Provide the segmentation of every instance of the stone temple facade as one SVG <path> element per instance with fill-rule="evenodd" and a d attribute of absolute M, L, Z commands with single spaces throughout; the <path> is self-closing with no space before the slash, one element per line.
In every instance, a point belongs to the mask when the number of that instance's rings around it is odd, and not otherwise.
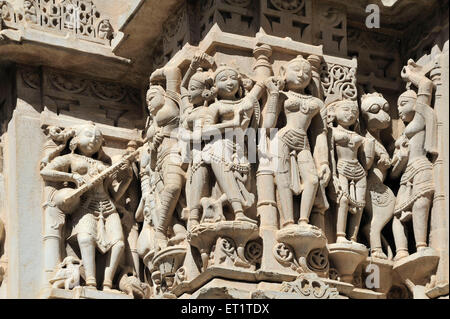
<path fill-rule="evenodd" d="M 121 298 L 174 298 L 419 299 L 448 298 L 449 292 L 449 20 L 447 0 L 13 0 L 0 0 L 0 298 Z"/>

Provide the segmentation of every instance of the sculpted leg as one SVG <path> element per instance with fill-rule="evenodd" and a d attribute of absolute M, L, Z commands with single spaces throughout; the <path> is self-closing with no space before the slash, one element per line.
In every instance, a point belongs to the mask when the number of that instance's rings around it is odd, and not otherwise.
<path fill-rule="evenodd" d="M 406 257 L 409 255 L 408 251 L 408 247 L 406 230 L 403 224 L 397 216 L 394 216 L 393 223 L 392 228 L 393 226 L 393 232 L 396 249 L 396 255 L 394 259 L 394 260 L 398 260 L 402 258 Z"/>
<path fill-rule="evenodd" d="M 167 246 L 167 229 L 172 218 L 172 215 L 177 203 L 181 190 L 183 182 L 183 177 L 176 171 L 182 169 L 175 165 L 168 165 L 164 170 L 164 187 L 160 195 L 160 201 L 161 205 L 159 208 L 159 224 L 157 227 L 156 235 L 157 237 L 159 246 L 163 248 Z"/>
<path fill-rule="evenodd" d="M 337 234 L 336 232 L 337 237 L 336 242 L 339 243 L 345 243 L 349 241 L 346 238 L 346 230 L 348 210 L 348 198 L 345 196 L 341 196 L 340 200 L 339 201 L 337 221 Z M 343 190 L 345 190 L 348 194 L 348 181 L 344 176 L 340 176 L 339 178 L 339 182 Z"/>
<path fill-rule="evenodd" d="M 112 281 L 114 277 L 118 265 L 121 257 L 123 253 L 125 245 L 123 241 L 121 240 L 114 244 L 111 248 L 111 250 L 108 257 L 107 265 L 105 268 L 105 272 L 103 286 L 103 290 L 112 288 Z"/>
<path fill-rule="evenodd" d="M 227 168 L 223 163 L 212 162 L 211 167 L 213 171 L 220 188 L 227 196 L 232 208 L 235 215 L 235 220 L 238 220 L 252 222 L 256 222 L 244 216 L 244 209 L 242 203 L 242 196 L 240 192 L 239 187 L 235 179 L 234 173 Z"/>
<path fill-rule="evenodd" d="M 357 208 L 357 211 L 351 219 L 350 222 L 350 239 L 355 242 L 357 241 L 357 237 L 359 230 L 362 215 L 363 211 L 363 208 Z M 356 200 L 359 202 L 365 202 L 365 197 L 367 184 L 365 176 L 364 178 L 363 178 L 356 182 Z"/>
<path fill-rule="evenodd" d="M 293 197 L 292 192 L 290 188 L 289 181 L 289 173 L 275 173 L 275 179 L 279 196 L 280 202 L 280 228 L 286 227 L 287 225 L 294 224 L 293 211 Z"/>
<path fill-rule="evenodd" d="M 137 251 L 137 243 L 139 234 L 138 232 L 138 228 L 134 226 L 131 230 L 129 235 L 127 239 L 131 254 L 133 269 L 134 267 L 135 274 L 138 278 L 140 277 L 139 264 L 139 255 Z"/>
<path fill-rule="evenodd" d="M 106 230 L 110 238 L 115 242 L 111 248 L 107 259 L 105 270 L 104 280 L 103 285 L 103 289 L 112 288 L 112 281 L 116 272 L 118 266 L 125 249 L 125 245 L 123 231 L 120 218 L 117 213 L 113 213 L 107 217 L 105 224 Z"/>
<path fill-rule="evenodd" d="M 416 244 L 417 250 L 419 250 L 427 247 L 427 231 L 429 211 L 430 211 L 431 199 L 425 196 L 417 199 L 413 205 L 412 212 L 413 223 L 414 233 Z"/>
<path fill-rule="evenodd" d="M 306 225 L 309 223 L 309 219 L 316 195 L 319 184 L 319 178 L 318 180 L 317 170 L 315 166 L 314 160 L 309 150 L 301 151 L 298 157 L 299 169 L 300 174 L 302 179 L 303 189 L 300 208 L 300 214 L 299 225 Z"/>
<path fill-rule="evenodd" d="M 294 218 L 293 214 L 294 210 L 293 203 L 293 195 L 292 191 L 290 187 L 290 176 L 289 151 L 288 147 L 280 141 L 278 143 L 278 153 L 277 170 L 275 173 L 275 178 L 276 188 L 278 193 L 279 199 L 280 228 L 283 228 L 290 224 L 294 224 Z"/>
<path fill-rule="evenodd" d="M 86 285 L 96 287 L 95 264 L 95 243 L 94 239 L 90 234 L 86 233 L 78 233 L 77 238 L 80 249 L 81 255 L 85 270 L 86 278 Z"/>
<path fill-rule="evenodd" d="M 197 168 L 192 174 L 190 188 L 190 197 L 189 195 L 190 203 L 189 212 L 188 229 L 190 229 L 194 226 L 198 224 L 200 220 L 200 212 L 201 206 L 200 201 L 202 197 L 208 196 L 209 183 L 208 168 L 203 165 Z"/>

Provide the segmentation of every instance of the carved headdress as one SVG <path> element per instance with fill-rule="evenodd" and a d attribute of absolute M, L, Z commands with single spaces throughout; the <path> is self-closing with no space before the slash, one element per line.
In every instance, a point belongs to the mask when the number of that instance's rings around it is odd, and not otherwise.
<path fill-rule="evenodd" d="M 191 77 L 190 81 L 194 81 L 200 83 L 204 88 L 202 94 L 202 98 L 205 100 L 210 100 L 210 99 L 215 97 L 216 91 L 214 87 L 213 89 L 213 82 L 214 80 L 212 76 L 211 72 L 205 71 L 204 72 L 202 68 L 198 68 L 195 74 Z"/>
<path fill-rule="evenodd" d="M 344 98 L 341 93 L 336 93 L 338 94 L 331 94 L 326 98 L 325 103 L 325 107 L 327 110 L 328 121 L 328 125 L 332 125 L 335 119 L 336 108 L 337 108 L 339 104 L 343 103 L 347 103 L 350 104 L 357 109 L 359 115 L 359 110 L 357 101 L 356 100 L 348 99 Z M 355 131 L 359 131 L 360 128 L 359 117 L 358 115 L 357 117 L 355 125 L 354 123 Z"/>

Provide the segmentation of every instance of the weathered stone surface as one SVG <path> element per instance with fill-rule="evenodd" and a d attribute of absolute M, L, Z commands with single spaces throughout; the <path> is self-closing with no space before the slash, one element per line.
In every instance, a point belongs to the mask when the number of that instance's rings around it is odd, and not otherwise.
<path fill-rule="evenodd" d="M 242 299 L 321 299 L 448 298 L 449 260 L 448 192 L 449 134 L 448 1 L 373 0 L 376 10 L 371 14 L 366 1 L 278 0 L 129 1 L 83 0 L 0 0 L 0 298 L 123 299 L 227 298 Z"/>

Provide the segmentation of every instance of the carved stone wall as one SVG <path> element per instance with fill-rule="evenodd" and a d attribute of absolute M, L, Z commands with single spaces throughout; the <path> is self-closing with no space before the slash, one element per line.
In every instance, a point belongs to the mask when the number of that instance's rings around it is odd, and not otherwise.
<path fill-rule="evenodd" d="M 95 0 L 50 0 L 0 1 L 0 74 L 0 298 L 153 299 L 195 298 L 322 299 L 448 298 L 448 126 L 448 16 L 442 3 L 422 4 L 423 16 L 415 9 L 407 12 L 419 21 L 428 20 L 419 33 L 403 16 L 374 30 L 364 26 L 364 1 L 316 0 L 224 0 L 180 1 L 171 5 L 171 15 L 143 2 L 129 10 L 129 17 L 106 16 Z M 127 25 L 157 17 L 161 23 L 158 37 L 138 33 L 127 34 Z M 390 9 L 383 7 L 381 16 L 406 8 L 405 1 L 398 1 Z M 40 57 L 35 48 L 56 55 Z M 115 56 L 117 47 L 131 56 Z M 147 39 L 138 46 L 135 38 Z"/>

